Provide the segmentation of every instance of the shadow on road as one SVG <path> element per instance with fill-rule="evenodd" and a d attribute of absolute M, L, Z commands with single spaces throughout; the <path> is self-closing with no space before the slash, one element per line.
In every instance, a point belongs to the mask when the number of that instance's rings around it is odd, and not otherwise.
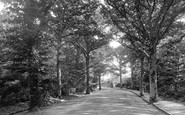
<path fill-rule="evenodd" d="M 42 110 L 38 112 L 32 113 L 27 113 L 27 115 L 165 115 L 153 107 L 145 102 L 134 94 L 130 92 L 124 90 L 109 88 L 102 88 L 104 89 L 100 91 L 96 91 L 96 92 L 81 98 L 68 101 L 56 106 Z"/>

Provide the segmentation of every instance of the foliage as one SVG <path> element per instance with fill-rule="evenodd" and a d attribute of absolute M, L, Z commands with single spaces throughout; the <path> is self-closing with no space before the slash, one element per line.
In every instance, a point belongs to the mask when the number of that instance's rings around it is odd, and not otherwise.
<path fill-rule="evenodd" d="M 47 50 L 47 44 L 44 37 L 42 33 L 43 25 L 43 21 L 44 23 L 43 17 L 46 16 L 42 14 L 44 9 L 40 9 L 41 4 L 46 5 L 37 1 L 29 2 L 31 1 L 13 1 L 15 2 L 10 1 L 6 1 L 9 5 L 7 12 L 13 15 L 12 16 L 11 18 L 6 21 L 11 24 L 10 28 L 6 29 L 6 39 L 5 43 L 8 50 L 6 50 L 6 55 L 7 57 L 5 65 L 4 63 L 4 67 L 8 72 L 9 74 L 4 76 L 3 78 L 7 80 L 8 79 L 12 81 L 17 80 L 18 80 L 22 83 L 17 90 L 20 90 L 15 93 L 19 93 L 22 87 L 27 88 L 25 89 L 29 88 L 30 102 L 30 109 L 34 108 L 35 106 L 39 106 L 40 91 L 39 90 L 39 82 L 42 77 L 40 76 L 46 75 L 48 67 L 46 62 L 49 57 L 47 54 L 49 50 Z M 5 97 L 7 92 L 12 89 L 16 87 L 16 85 L 8 87 L 7 91 L 6 89 L 2 97 Z M 38 12 L 35 12 L 35 9 L 38 9 Z"/>
<path fill-rule="evenodd" d="M 98 4 L 99 2 L 95 0 L 96 1 L 91 1 L 91 0 L 89 1 L 85 1 L 87 2 L 81 5 L 83 6 L 79 9 L 81 13 L 80 14 L 81 18 L 77 17 L 76 18 L 75 28 L 73 29 L 77 30 L 74 32 L 76 36 L 74 38 L 70 38 L 72 39 L 72 43 L 78 48 L 80 48 L 85 58 L 86 62 L 86 93 L 88 94 L 90 93 L 89 86 L 89 77 L 90 79 L 89 72 L 90 54 L 93 51 L 107 44 L 109 40 L 101 30 L 98 25 L 98 23 L 95 17 L 96 16 L 96 12 L 98 9 Z"/>
<path fill-rule="evenodd" d="M 61 89 L 66 90 L 61 94 L 63 95 L 69 91 L 71 87 L 72 88 L 77 88 L 77 91 L 82 91 L 83 93 L 84 89 L 85 72 L 85 63 L 83 61 L 83 57 L 82 57 L 79 49 L 75 49 L 75 47 L 73 45 L 69 44 L 64 48 L 63 49 L 63 53 L 62 55 L 66 57 L 60 59 L 61 61 L 61 73 L 63 84 L 63 88 Z"/>
<path fill-rule="evenodd" d="M 179 47 L 182 43 L 174 42 L 173 40 L 168 42 L 163 45 L 162 45 L 161 49 L 159 53 L 159 56 L 160 60 L 158 65 L 159 83 L 158 81 L 159 93 L 160 95 L 169 98 L 173 98 L 178 99 L 183 98 L 184 90 L 182 83 L 184 83 L 184 78 L 182 77 L 184 74 L 183 69 L 181 68 L 184 63 L 185 62 L 180 61 L 183 54 L 182 50 L 180 49 L 183 47 Z"/>
<path fill-rule="evenodd" d="M 122 74 L 126 73 L 125 66 L 129 61 L 129 60 L 128 56 L 130 51 L 128 51 L 130 50 L 124 47 L 120 46 L 114 49 L 110 49 L 109 53 L 106 55 L 106 61 L 110 63 L 110 62 L 114 62 L 114 61 L 118 63 L 118 65 L 116 65 L 113 63 L 112 67 L 109 63 L 110 66 L 109 71 L 116 75 L 120 75 L 120 70 L 121 68 L 121 72 Z"/>
<path fill-rule="evenodd" d="M 142 80 L 145 87 L 145 91 L 152 92 L 151 101 L 155 101 L 157 95 L 156 90 L 158 85 L 158 92 L 160 96 L 177 99 L 184 100 L 185 88 L 185 55 L 184 24 L 179 19 L 183 16 L 185 9 L 185 2 L 182 0 L 171 0 L 167 1 L 161 0 L 107 0 L 105 5 L 101 5 L 98 0 L 20 0 L 0 0 L 6 4 L 6 10 L 0 12 L 0 100 L 0 104 L 7 105 L 19 102 L 30 101 L 30 110 L 45 103 L 50 95 L 54 97 L 60 96 L 59 90 L 62 90 L 61 95 L 65 96 L 69 95 L 71 88 L 76 88 L 76 92 L 84 92 L 89 93 L 96 88 L 98 80 L 101 76 L 110 72 L 117 76 L 120 76 L 120 81 L 116 86 L 131 88 L 134 83 L 137 90 Z M 122 74 L 126 72 L 125 64 L 129 63 L 133 73 L 133 77 L 122 80 Z M 107 44 L 114 38 L 119 41 L 122 46 L 114 49 L 110 48 Z M 144 69 L 141 68 L 141 59 L 144 59 Z M 118 66 L 109 63 L 115 60 L 118 62 Z M 108 84 L 113 88 L 113 81 L 109 80 Z M 156 86 L 151 88 L 149 86 Z"/>
<path fill-rule="evenodd" d="M 182 0 L 177 1 L 171 0 L 167 2 L 166 1 L 158 0 L 160 1 L 154 0 L 150 1 L 146 0 L 141 1 L 129 0 L 123 1 L 111 0 L 107 0 L 108 7 L 106 9 L 108 10 L 105 12 L 109 13 L 109 17 L 107 16 L 112 22 L 124 35 L 122 38 L 129 42 L 134 50 L 143 54 L 148 58 L 150 67 L 150 75 L 149 73 L 150 81 L 150 102 L 154 102 L 157 101 L 157 79 L 156 64 L 157 59 L 156 55 L 157 51 L 157 46 L 161 40 L 165 39 L 168 33 L 172 31 L 173 31 L 175 25 L 176 25 L 175 21 L 181 17 L 185 10 L 185 2 Z M 184 34 L 182 31 L 181 35 L 184 36 Z M 128 46 L 128 43 L 124 45 Z"/>

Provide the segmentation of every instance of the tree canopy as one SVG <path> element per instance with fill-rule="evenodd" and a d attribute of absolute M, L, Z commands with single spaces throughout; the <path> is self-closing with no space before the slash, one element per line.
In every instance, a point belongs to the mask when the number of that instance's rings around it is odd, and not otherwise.
<path fill-rule="evenodd" d="M 43 106 L 43 102 L 47 101 L 47 97 L 50 96 L 57 98 L 63 98 L 63 96 L 70 95 L 71 89 L 75 89 L 76 92 L 89 94 L 98 83 L 101 90 L 101 79 L 109 73 L 113 73 L 112 76 L 119 76 L 120 82 L 117 86 L 140 90 L 140 96 L 142 96 L 144 91 L 150 93 L 150 103 L 157 102 L 158 95 L 167 98 L 172 98 L 182 100 L 184 99 L 185 88 L 184 83 L 185 65 L 184 61 L 185 57 L 185 43 L 184 22 L 182 21 L 185 11 L 185 0 L 105 0 L 104 5 L 98 0 L 1 0 L 6 6 L 4 10 L 0 11 L 0 102 L 1 105 L 7 105 L 13 103 L 29 101 L 29 105 L 30 110 Z M 117 41 L 122 45 L 114 49 L 108 46 L 111 41 Z M 130 78 L 126 79 L 124 74 L 130 72 Z M 118 66 L 109 64 L 115 61 L 118 63 Z M 114 86 L 112 80 L 110 85 Z"/>

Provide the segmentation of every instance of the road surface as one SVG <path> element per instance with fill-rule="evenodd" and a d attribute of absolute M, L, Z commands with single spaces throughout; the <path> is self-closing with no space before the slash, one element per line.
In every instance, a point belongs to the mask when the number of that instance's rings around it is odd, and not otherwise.
<path fill-rule="evenodd" d="M 108 88 L 104 88 L 100 91 L 97 91 L 91 94 L 84 97 L 79 98 L 72 100 L 64 102 L 60 104 L 43 109 L 37 112 L 27 113 L 26 112 L 17 114 L 18 115 L 165 115 L 165 114 L 155 108 L 151 105 L 149 105 L 141 99 L 134 94 L 128 91 L 124 90 Z"/>

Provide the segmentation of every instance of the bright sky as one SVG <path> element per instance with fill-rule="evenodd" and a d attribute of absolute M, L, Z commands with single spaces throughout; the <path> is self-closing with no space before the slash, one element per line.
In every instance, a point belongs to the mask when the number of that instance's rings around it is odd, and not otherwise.
<path fill-rule="evenodd" d="M 105 1 L 104 0 L 100 0 L 101 3 L 104 4 L 105 4 Z"/>
<path fill-rule="evenodd" d="M 120 46 L 121 44 L 116 41 L 111 41 L 109 45 L 113 48 L 116 48 Z"/>
<path fill-rule="evenodd" d="M 4 9 L 4 5 L 1 1 L 0 3 L 0 11 L 1 11 Z"/>

